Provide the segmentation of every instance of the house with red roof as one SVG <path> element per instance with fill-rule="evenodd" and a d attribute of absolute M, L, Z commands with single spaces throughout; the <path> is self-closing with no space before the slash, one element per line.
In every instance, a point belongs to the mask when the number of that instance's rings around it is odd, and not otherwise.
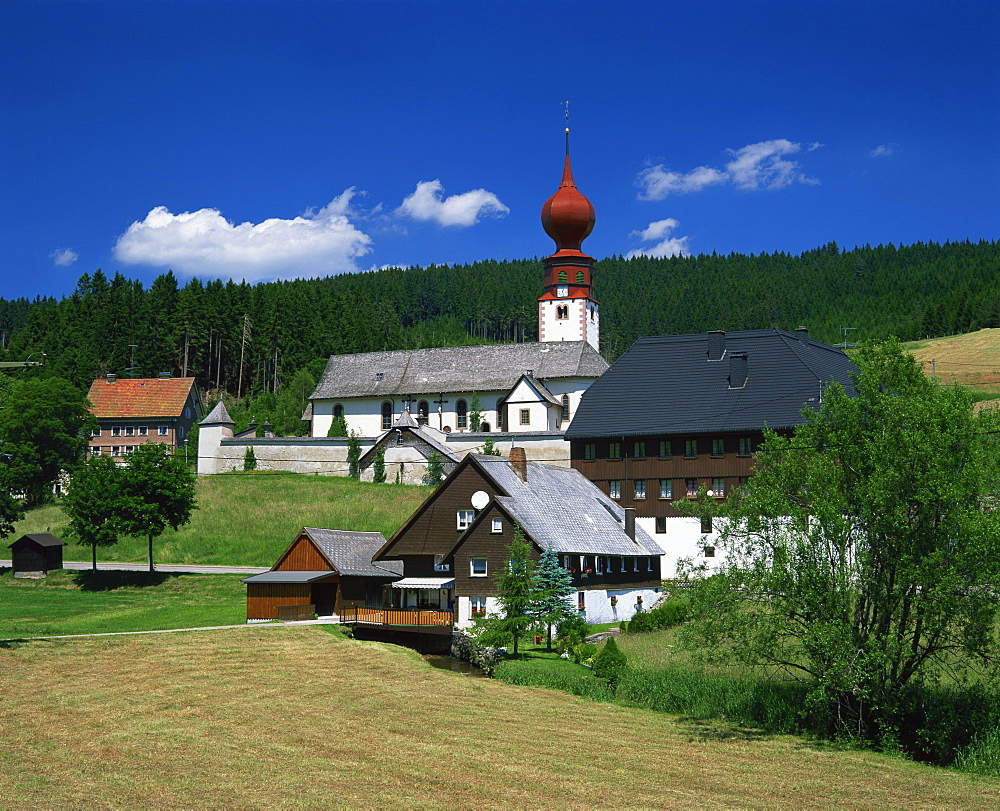
<path fill-rule="evenodd" d="M 201 400 L 193 377 L 181 378 L 170 377 L 125 379 L 111 374 L 94 381 L 88 395 L 92 410 L 100 426 L 93 432 L 89 444 L 90 456 L 106 455 L 119 459 L 130 455 L 137 446 L 148 443 L 166 444 L 174 448 L 183 448 L 190 431 L 202 415 Z"/>

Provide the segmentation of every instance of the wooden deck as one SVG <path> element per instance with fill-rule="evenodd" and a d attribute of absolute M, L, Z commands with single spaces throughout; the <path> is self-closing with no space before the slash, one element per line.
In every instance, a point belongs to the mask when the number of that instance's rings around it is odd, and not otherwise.
<path fill-rule="evenodd" d="M 450 627 L 455 623 L 456 617 L 452 611 L 431 609 L 384 609 L 362 608 L 343 608 L 340 613 L 340 623 L 357 623 L 387 626 L 421 626 Z"/>

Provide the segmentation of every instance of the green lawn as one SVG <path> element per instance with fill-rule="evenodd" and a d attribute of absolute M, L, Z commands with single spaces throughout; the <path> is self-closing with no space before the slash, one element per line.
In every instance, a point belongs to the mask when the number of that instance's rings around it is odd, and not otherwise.
<path fill-rule="evenodd" d="M 432 491 L 430 487 L 356 482 L 350 478 L 294 474 L 234 473 L 199 477 L 197 481 L 197 506 L 190 523 L 175 532 L 168 530 L 154 544 L 154 558 L 159 563 L 271 566 L 303 526 L 382 532 L 388 539 Z M 70 543 L 64 550 L 64 560 L 90 560 L 90 548 L 72 543 L 67 520 L 58 504 L 33 511 L 17 525 L 13 540 L 25 533 L 51 532 Z M 98 561 L 145 562 L 147 541 L 138 537 L 121 539 L 117 545 L 98 549 Z"/>
<path fill-rule="evenodd" d="M 167 573 L 84 571 L 60 570 L 41 580 L 15 579 L 9 569 L 0 574 L 0 639 L 39 636 L 198 627 L 245 623 L 245 585 L 240 582 L 240 575 L 176 575 Z"/>

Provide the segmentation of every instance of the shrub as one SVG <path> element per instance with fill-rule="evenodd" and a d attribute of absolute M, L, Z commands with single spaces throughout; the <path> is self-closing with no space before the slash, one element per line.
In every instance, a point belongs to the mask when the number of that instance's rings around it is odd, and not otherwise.
<path fill-rule="evenodd" d="M 622 630 L 631 633 L 636 633 L 664 629 L 678 625 L 686 619 L 689 608 L 688 600 L 680 598 L 673 598 L 666 601 L 658 607 L 647 612 L 637 613 Z"/>
<path fill-rule="evenodd" d="M 254 450 L 252 446 L 248 446 L 245 452 L 243 464 L 243 471 L 253 471 L 257 469 L 257 462 Z"/>
<path fill-rule="evenodd" d="M 571 633 L 577 633 L 580 642 L 590 634 L 590 627 L 583 616 L 577 614 L 573 614 L 560 621 L 557 626 L 557 637 L 564 637 Z"/>
<path fill-rule="evenodd" d="M 613 637 L 609 637 L 600 651 L 594 659 L 593 668 L 595 675 L 608 679 L 610 685 L 614 686 L 617 682 L 627 663 L 625 654 L 621 652 Z"/>
<path fill-rule="evenodd" d="M 572 653 L 574 662 L 581 664 L 590 664 L 592 659 L 597 653 L 597 646 L 591 643 L 583 642 L 574 646 Z"/>

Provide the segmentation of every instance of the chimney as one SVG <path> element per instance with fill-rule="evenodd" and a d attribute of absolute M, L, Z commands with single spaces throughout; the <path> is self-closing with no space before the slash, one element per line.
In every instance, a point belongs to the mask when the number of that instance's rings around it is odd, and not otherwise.
<path fill-rule="evenodd" d="M 114 384 L 117 379 L 117 375 L 113 373 L 108 373 L 106 377 L 108 384 Z"/>
<path fill-rule="evenodd" d="M 725 331 L 710 331 L 708 334 L 708 361 L 721 360 L 725 351 Z"/>
<path fill-rule="evenodd" d="M 748 376 L 748 355 L 745 353 L 733 353 L 730 357 L 730 365 L 729 388 L 734 389 L 741 388 L 746 384 Z"/>
<path fill-rule="evenodd" d="M 635 539 L 635 524 L 636 508 L 628 507 L 623 511 L 625 512 L 624 521 L 624 529 L 629 538 L 634 541 Z"/>
<path fill-rule="evenodd" d="M 512 447 L 509 454 L 509 463 L 514 471 L 523 482 L 526 482 L 528 473 L 525 451 L 523 447 Z"/>
<path fill-rule="evenodd" d="M 798 326 L 795 331 L 797 337 L 799 341 L 804 343 L 808 342 L 808 328 L 804 326 Z"/>

